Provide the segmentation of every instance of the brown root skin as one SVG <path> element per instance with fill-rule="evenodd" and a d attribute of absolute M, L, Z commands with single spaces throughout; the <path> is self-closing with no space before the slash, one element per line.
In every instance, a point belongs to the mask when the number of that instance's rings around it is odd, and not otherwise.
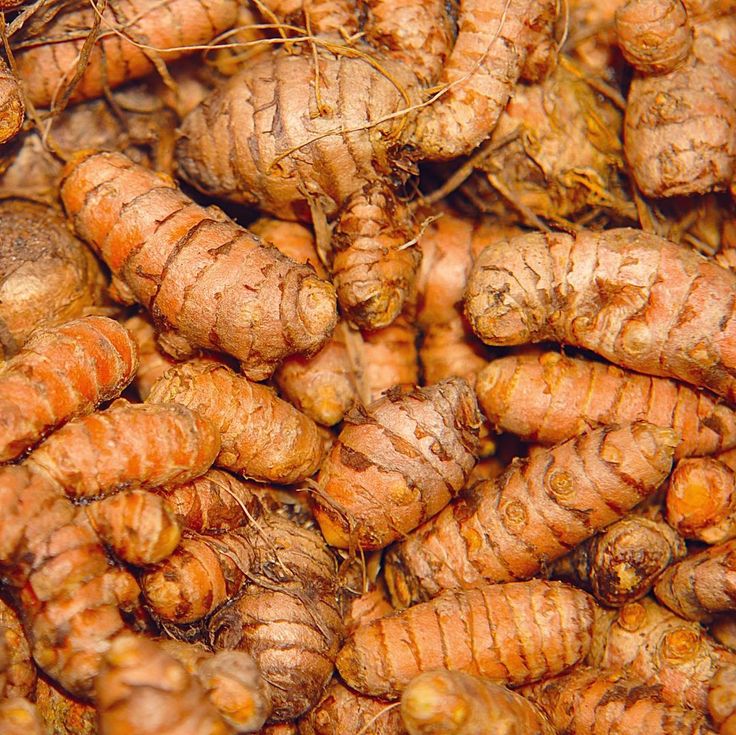
<path fill-rule="evenodd" d="M 279 361 L 290 354 L 315 352 L 325 343 L 336 323 L 334 287 L 315 276 L 313 269 L 296 264 L 212 208 L 205 209 L 193 203 L 169 179 L 140 167 L 119 153 L 80 154 L 67 166 L 61 192 L 65 208 L 81 236 L 97 248 L 114 273 L 149 311 L 161 336 L 161 345 L 174 356 L 185 356 L 197 347 L 227 352 L 237 358 L 248 376 L 260 381 L 270 376 Z"/>
<path fill-rule="evenodd" d="M 261 495 L 268 486 L 258 483 L 241 480 L 224 471 L 211 469 L 204 474 L 184 484 L 158 490 L 164 495 L 166 503 L 182 526 L 198 534 L 215 534 L 233 530 L 260 516 L 262 512 Z"/>
<path fill-rule="evenodd" d="M 17 510 L 0 518 L 0 564 L 6 582 L 15 592 L 35 661 L 41 669 L 70 692 L 80 696 L 90 697 L 101 665 L 101 658 L 112 640 L 124 627 L 118 607 L 129 611 L 137 602 L 140 591 L 134 579 L 124 570 L 110 566 L 106 556 L 82 510 L 76 510 L 61 491 L 24 466 L 12 466 L 0 469 L 0 504 Z"/>
<path fill-rule="evenodd" d="M 3 652 L 0 670 L 0 697 L 29 697 L 33 694 L 37 679 L 37 671 L 31 656 L 30 647 L 21 623 L 17 615 L 10 606 L 0 598 L 0 646 Z"/>
<path fill-rule="evenodd" d="M 736 538 L 721 544 L 712 546 L 673 565 L 660 576 L 654 588 L 657 599 L 682 618 L 706 623 L 711 621 L 715 614 L 736 611 Z"/>
<path fill-rule="evenodd" d="M 326 449 L 323 437 L 315 423 L 287 402 L 277 397 L 273 390 L 235 373 L 224 364 L 215 360 L 202 358 L 180 364 L 166 373 L 152 389 L 147 399 L 149 404 L 173 401 L 201 414 L 214 424 L 221 433 L 222 448 L 215 461 L 218 466 L 260 481 L 291 484 L 312 476 L 320 465 Z"/>
<path fill-rule="evenodd" d="M 613 522 L 656 490 L 669 473 L 676 440 L 672 431 L 644 423 L 614 427 L 595 430 L 550 449 L 543 449 L 525 461 L 516 460 L 500 478 L 479 483 L 465 491 L 444 510 L 391 549 L 384 558 L 385 574 L 393 604 L 403 607 L 419 600 L 426 600 L 446 589 L 471 588 L 488 581 L 501 582 L 529 578 L 602 528 Z"/>
<path fill-rule="evenodd" d="M 110 547 L 117 557 L 130 564 L 140 566 L 157 563 L 171 554 L 178 545 L 181 538 L 181 527 L 175 515 L 162 497 L 143 490 L 125 490 L 111 497 L 102 499 L 85 506 L 87 517 L 103 543 Z"/>
<path fill-rule="evenodd" d="M 586 667 L 578 667 L 569 673 L 524 687 L 519 691 L 548 715 L 556 731 L 570 735 L 587 735 L 593 732 L 602 735 L 613 735 L 620 732 L 629 735 L 716 735 L 703 714 L 665 703 L 657 686 L 644 686 L 641 681 L 619 671 L 602 671 Z"/>
<path fill-rule="evenodd" d="M 208 622 L 208 633 L 215 650 L 232 649 L 246 651 L 254 657 L 270 689 L 273 706 L 272 721 L 288 720 L 302 715 L 318 702 L 332 674 L 335 660 L 343 635 L 343 625 L 337 602 L 337 577 L 336 560 L 321 536 L 316 532 L 302 528 L 287 519 L 269 515 L 259 520 L 259 531 L 251 537 L 257 553 L 257 562 L 240 597 L 214 614 Z"/>
<path fill-rule="evenodd" d="M 370 0 L 364 4 L 367 15 L 364 28 L 369 44 L 388 57 L 402 62 L 412 69 L 424 86 L 430 86 L 438 78 L 455 42 L 456 29 L 453 8 L 442 0 L 419 1 L 415 0 L 404 0 L 400 3 L 389 0 Z"/>
<path fill-rule="evenodd" d="M 552 33 L 556 12 L 555 3 L 548 0 L 513 0 L 509 3 L 498 1 L 467 0 L 462 3 L 458 20 L 458 37 L 449 58 L 436 82 L 437 85 L 454 84 L 441 98 L 419 113 L 416 133 L 411 143 L 420 151 L 418 157 L 435 160 L 448 160 L 469 153 L 488 137 L 507 103 L 517 80 L 523 75 L 535 81 L 540 80 L 556 61 L 556 49 Z"/>
<path fill-rule="evenodd" d="M 486 679 L 456 671 L 439 670 L 421 674 L 411 681 L 402 694 L 401 703 L 401 715 L 410 735 L 511 735 L 556 735 L 556 731 L 538 708 L 522 696 Z"/>
<path fill-rule="evenodd" d="M 490 153 L 477 164 L 477 171 L 462 187 L 463 194 L 485 213 L 509 219 L 509 209 L 517 209 L 511 215 L 530 226 L 539 227 L 538 216 L 564 227 L 566 221 L 599 209 L 629 219 L 635 218 L 635 208 L 625 187 L 621 173 L 624 168 L 622 141 L 623 114 L 611 100 L 605 98 L 591 86 L 592 81 L 565 56 L 556 70 L 543 82 L 533 85 L 518 85 L 489 140 Z"/>
<path fill-rule="evenodd" d="M 569 554 L 551 566 L 551 573 L 553 577 L 576 583 L 590 591 L 599 603 L 608 607 L 618 607 L 642 598 L 649 592 L 658 576 L 672 563 L 685 557 L 687 551 L 683 539 L 664 521 L 632 516 L 614 523 L 604 531 L 579 545 Z"/>
<path fill-rule="evenodd" d="M 44 724 L 34 704 L 22 697 L 14 697 L 0 700 L 0 731 L 5 735 L 44 735 L 45 729 Z"/>
<path fill-rule="evenodd" d="M 122 735 L 134 732 L 140 735 L 182 735 L 190 733 L 201 735 L 229 735 L 234 732 L 224 721 L 210 702 L 197 678 L 188 673 L 185 667 L 161 649 L 154 641 L 128 634 L 117 637 L 105 655 L 105 665 L 98 679 L 96 688 L 100 735 Z"/>
<path fill-rule="evenodd" d="M 322 466 L 317 481 L 321 489 L 312 495 L 314 514 L 328 543 L 341 548 L 348 548 L 356 544 L 365 550 L 382 548 L 422 523 L 447 504 L 463 486 L 476 460 L 480 419 L 474 394 L 467 382 L 458 377 L 436 385 L 402 394 L 398 391 L 390 392 L 377 401 L 348 415 L 345 427 Z"/>
<path fill-rule="evenodd" d="M 177 154 L 180 175 L 198 189 L 213 196 L 250 205 L 280 219 L 310 221 L 313 207 L 332 220 L 348 199 L 363 188 L 388 176 L 405 181 L 410 163 L 401 151 L 401 145 L 412 137 L 412 118 L 373 123 L 419 102 L 419 82 L 412 69 L 384 57 L 359 42 L 354 47 L 360 55 L 369 55 L 379 67 L 345 54 L 318 53 L 322 115 L 319 110 L 314 81 L 316 76 L 312 52 L 304 45 L 263 54 L 209 96 L 182 124 Z M 279 100 L 273 115 L 261 116 L 254 113 L 267 101 Z M 354 96 L 355 89 L 371 89 L 370 107 Z M 345 136 L 326 134 L 338 128 L 354 131 Z M 235 168 L 227 150 L 238 150 L 238 162 Z"/>
<path fill-rule="evenodd" d="M 685 62 L 669 73 L 650 76 L 636 75 L 632 81 L 627 101 L 624 142 L 626 157 L 637 186 L 644 195 L 651 197 L 668 197 L 726 190 L 734 175 L 736 163 L 736 60 L 733 51 L 736 35 L 736 18 L 732 13 L 719 18 L 694 23 L 694 38 L 691 54 Z"/>
<path fill-rule="evenodd" d="M 145 571 L 140 577 L 141 587 L 152 610 L 160 618 L 177 623 L 189 623 L 199 620 L 236 595 L 256 565 L 254 545 L 259 531 L 251 526 L 234 530 L 216 537 L 184 538 L 177 549 L 158 565 Z"/>
<path fill-rule="evenodd" d="M 407 735 L 407 731 L 402 722 L 399 709 L 388 701 L 362 695 L 351 690 L 336 677 L 333 678 L 319 703 L 298 720 L 299 735 L 336 735 L 344 733 L 359 733 L 363 727 L 371 735 Z"/>
<path fill-rule="evenodd" d="M 139 365 L 133 382 L 141 399 L 145 401 L 153 385 L 166 371 L 176 364 L 172 358 L 158 349 L 156 339 L 155 328 L 142 314 L 128 318 L 124 323 L 125 328 L 131 333 L 138 347 Z"/>
<path fill-rule="evenodd" d="M 19 132 L 23 125 L 25 117 L 25 106 L 21 88 L 17 79 L 8 68 L 4 60 L 0 57 L 0 144 L 5 144 Z"/>
<path fill-rule="evenodd" d="M 91 413 L 101 403 L 117 397 L 133 378 L 138 364 L 136 345 L 127 331 L 119 323 L 105 317 L 88 316 L 58 326 L 42 328 L 33 333 L 21 351 L 4 364 L 0 382 L 0 462 L 16 458 L 50 432 L 72 419 Z"/>
<path fill-rule="evenodd" d="M 411 300 L 417 269 L 422 256 L 415 244 L 410 242 L 416 235 L 408 206 L 399 200 L 384 183 L 378 182 L 364 187 L 348 198 L 338 215 L 330 243 L 329 264 L 339 303 L 348 321 L 363 329 L 377 329 L 388 326 L 399 316 L 407 300 Z"/>
<path fill-rule="evenodd" d="M 476 674 L 497 682 L 516 686 L 559 673 L 582 659 L 590 647 L 595 604 L 589 595 L 561 583 L 532 580 L 524 582 L 482 586 L 473 590 L 448 592 L 430 601 L 360 627 L 349 638 L 338 656 L 337 667 L 344 681 L 358 691 L 368 695 L 396 699 L 415 676 L 424 671 L 442 668 Z M 460 620 L 472 621 L 473 636 L 468 638 L 464 627 L 456 624 Z"/>
<path fill-rule="evenodd" d="M 213 654 L 201 644 L 191 644 L 174 640 L 158 640 L 160 649 L 180 662 L 190 674 L 195 675 L 207 693 L 209 700 L 216 708 L 225 721 L 239 732 L 252 732 L 258 730 L 264 723 L 271 711 L 270 694 L 252 657 L 241 651 L 224 651 Z"/>
<path fill-rule="evenodd" d="M 722 543 L 736 536 L 736 477 L 732 469 L 714 457 L 681 460 L 675 468 L 670 478 L 666 498 L 667 522 L 686 538 L 700 541 L 710 544 Z"/>
<path fill-rule="evenodd" d="M 625 4 L 617 7 L 615 21 L 618 44 L 626 60 L 640 72 L 644 74 L 655 74 L 668 73 L 683 63 L 690 54 L 693 40 L 693 31 L 685 6 L 681 0 L 629 0 Z"/>
<path fill-rule="evenodd" d="M 612 423 L 624 423 L 641 420 L 666 428 L 672 428 L 682 439 L 675 451 L 675 458 L 712 454 L 736 445 L 736 412 L 713 396 L 668 379 L 639 375 L 604 363 L 569 357 L 557 352 L 544 351 L 506 356 L 492 361 L 478 375 L 476 389 L 480 407 L 496 431 L 514 433 L 526 441 L 549 445 L 559 443 L 585 431 Z"/>
<path fill-rule="evenodd" d="M 55 483 L 72 498 L 92 498 L 111 494 L 128 487 L 152 488 L 167 484 L 185 482 L 204 473 L 211 465 L 220 449 L 220 435 L 207 419 L 179 404 L 131 404 L 121 398 L 104 411 L 70 422 L 53 434 L 28 457 L 26 464 Z"/>
<path fill-rule="evenodd" d="M 108 7 L 103 10 L 102 28 L 115 27 L 121 34 L 108 33 L 92 48 L 87 65 L 72 92 L 70 102 L 103 96 L 104 92 L 133 79 L 139 78 L 155 70 L 151 57 L 169 62 L 187 54 L 185 47 L 199 47 L 235 24 L 237 17 L 237 3 L 233 0 L 174 0 L 163 6 L 149 0 L 131 0 L 113 9 Z M 83 8 L 60 13 L 48 24 L 44 26 L 39 38 L 33 39 L 33 33 L 25 34 L 36 42 L 29 48 L 17 51 L 16 62 L 26 93 L 35 106 L 48 108 L 59 101 L 60 93 L 74 76 L 86 36 L 92 29 L 96 15 L 91 9 Z M 130 41 L 145 44 L 148 48 L 159 49 L 163 52 L 152 54 Z M 68 40 L 74 30 L 75 39 Z M 174 47 L 180 50 L 166 52 Z"/>
<path fill-rule="evenodd" d="M 624 367 L 647 374 L 674 378 L 709 389 L 733 402 L 736 398 L 736 380 L 731 374 L 736 366 L 736 316 L 733 311 L 736 277 L 689 249 L 643 231 L 624 228 L 600 232 L 580 231 L 576 237 L 557 233 L 527 235 L 488 247 L 476 258 L 465 295 L 465 310 L 475 333 L 488 344 L 507 345 L 552 340 L 589 349 Z"/>
<path fill-rule="evenodd" d="M 9 199 L 0 203 L 0 238 L 4 244 L 0 258 L 0 358 L 12 357 L 24 344 L 33 330 L 62 323 L 80 316 L 87 310 L 100 302 L 105 281 L 96 260 L 88 248 L 71 235 L 64 219 L 49 207 L 22 199 Z M 32 156 L 38 167 L 40 153 Z"/>
<path fill-rule="evenodd" d="M 736 655 L 716 644 L 699 624 L 683 620 L 648 597 L 636 602 L 630 603 L 614 613 L 599 613 L 591 650 L 585 662 L 598 669 L 623 670 L 648 685 L 659 687 L 662 699 L 667 703 L 701 712 L 706 712 L 706 702 L 711 680 L 720 667 L 736 665 Z"/>

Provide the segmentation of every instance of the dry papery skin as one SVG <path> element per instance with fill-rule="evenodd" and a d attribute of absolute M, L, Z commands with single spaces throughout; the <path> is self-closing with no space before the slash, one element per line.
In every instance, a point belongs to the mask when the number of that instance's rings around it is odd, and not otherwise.
<path fill-rule="evenodd" d="M 130 335 L 119 323 L 105 317 L 88 316 L 57 326 L 40 329 L 33 333 L 20 352 L 5 363 L 0 378 L 0 462 L 15 459 L 54 429 L 70 420 L 91 413 L 100 403 L 117 397 L 133 378 L 137 367 L 137 348 Z"/>
<path fill-rule="evenodd" d="M 97 713 L 95 707 L 70 696 L 43 678 L 39 678 L 35 693 L 35 701 L 38 713 L 45 724 L 48 731 L 54 735 L 97 735 Z"/>
<path fill-rule="evenodd" d="M 613 524 L 603 531 L 579 545 L 569 554 L 552 565 L 552 576 L 577 584 L 590 591 L 600 604 L 610 607 L 618 607 L 637 600 L 648 594 L 657 578 L 670 564 L 685 557 L 687 551 L 684 540 L 665 521 L 636 516 L 630 516 Z"/>
<path fill-rule="evenodd" d="M 646 196 L 660 197 L 699 193 L 726 189 L 732 179 L 736 165 L 736 55 L 733 50 L 736 37 L 736 21 L 731 3 L 717 1 L 702 3 L 684 3 L 692 20 L 692 46 L 686 60 L 667 73 L 649 75 L 637 73 L 631 83 L 626 108 L 624 141 L 626 157 L 637 186 Z M 675 48 L 664 50 L 664 56 L 676 61 L 686 49 L 689 32 L 687 19 L 677 30 L 672 27 L 675 16 L 683 20 L 682 7 L 678 0 L 635 0 L 634 5 L 667 10 L 658 24 L 649 14 L 651 22 L 647 28 L 639 17 L 633 19 L 639 32 L 651 37 L 654 26 L 659 25 L 658 33 L 670 39 Z M 695 5 L 709 6 L 704 16 L 698 19 L 693 12 Z"/>
<path fill-rule="evenodd" d="M 16 47 L 16 61 L 25 92 L 35 106 L 49 108 L 65 96 L 70 82 L 76 81 L 69 99 L 73 102 L 102 96 L 105 91 L 153 72 L 158 60 L 171 61 L 194 51 L 184 48 L 206 44 L 236 23 L 238 3 L 233 0 L 167 0 L 163 3 L 150 0 L 122 0 L 102 9 L 102 37 L 91 50 L 86 68 L 78 79 L 73 78 L 78 74 L 80 54 L 86 39 L 95 24 L 96 13 L 85 6 L 60 13 L 47 24 L 13 40 Z M 112 27 L 122 33 L 105 33 Z"/>
<path fill-rule="evenodd" d="M 0 680 L 2 684 L 0 688 L 0 697 L 27 697 L 32 695 L 37 679 L 37 673 L 35 665 L 32 659 L 29 644 L 17 614 L 4 600 L 0 599 L 0 644 L 3 650 Z"/>
<path fill-rule="evenodd" d="M 318 704 L 298 720 L 299 735 L 333 735 L 363 732 L 363 735 L 407 735 L 407 731 L 403 724 L 398 707 L 388 701 L 359 694 L 345 686 L 336 676 L 330 683 L 324 695 Z"/>
<path fill-rule="evenodd" d="M 177 623 L 187 623 L 199 620 L 213 611 L 236 594 L 246 582 L 256 565 L 256 551 L 254 546 L 257 542 L 258 530 L 249 524 L 217 536 L 201 536 L 185 537 L 175 551 L 156 566 L 144 571 L 140 578 L 141 585 L 152 611 L 160 618 Z"/>
<path fill-rule="evenodd" d="M 578 667 L 569 673 L 521 688 L 521 692 L 548 715 L 556 731 L 570 735 L 668 735 L 715 735 L 716 731 L 711 728 L 703 714 L 665 703 L 657 686 L 644 686 L 641 681 L 619 671 L 602 671 L 586 667 Z"/>
<path fill-rule="evenodd" d="M 34 704 L 22 697 L 14 697 L 0 700 L 0 731 L 5 735 L 44 735 L 45 728 Z"/>
<path fill-rule="evenodd" d="M 322 465 L 317 481 L 319 488 L 312 496 L 314 514 L 328 543 L 343 549 L 356 545 L 366 550 L 383 548 L 439 511 L 463 487 L 476 459 L 480 418 L 473 391 L 464 379 L 454 378 L 442 383 L 403 394 L 399 391 L 389 391 L 384 397 L 365 407 L 358 407 L 348 415 L 338 439 Z"/>
<path fill-rule="evenodd" d="M 112 550 L 118 558 L 132 565 L 140 566 L 156 563 L 169 556 L 178 545 L 181 537 L 181 527 L 173 511 L 168 507 L 164 498 L 144 490 L 127 490 L 89 504 L 85 508 L 88 519 L 102 542 Z"/>
<path fill-rule="evenodd" d="M 581 213 L 599 208 L 621 217 L 636 219 L 636 210 L 626 191 L 622 175 L 624 164 L 621 138 L 623 115 L 613 102 L 597 92 L 586 77 L 566 56 L 561 56 L 558 67 L 548 78 L 535 85 L 518 85 L 490 138 L 490 152 L 476 166 L 477 171 L 462 188 L 463 194 L 481 211 L 507 219 L 511 209 L 526 225 L 539 227 L 538 216 L 561 224 Z"/>
<path fill-rule="evenodd" d="M 124 326 L 132 335 L 138 347 L 139 365 L 133 381 L 140 398 L 145 401 L 152 387 L 158 379 L 176 363 L 170 356 L 158 349 L 155 330 L 152 324 L 143 315 L 136 315 L 124 321 Z"/>
<path fill-rule="evenodd" d="M 177 365 L 167 372 L 153 387 L 147 399 L 148 404 L 172 402 L 185 406 L 210 420 L 219 429 L 222 440 L 222 448 L 215 461 L 218 466 L 260 481 L 291 484 L 311 476 L 320 466 L 326 449 L 324 439 L 317 426 L 311 419 L 275 394 L 269 387 L 250 381 L 216 360 L 201 358 Z"/>
<path fill-rule="evenodd" d="M 586 663 L 598 669 L 621 670 L 648 685 L 661 687 L 661 698 L 668 703 L 705 712 L 707 696 L 713 676 L 723 666 L 736 665 L 736 655 L 716 644 L 699 624 L 683 620 L 648 597 L 636 602 L 627 604 L 617 612 L 599 613 L 593 637 L 593 644 Z"/>
<path fill-rule="evenodd" d="M 516 460 L 500 478 L 479 483 L 467 489 L 443 511 L 390 550 L 384 559 L 385 575 L 393 603 L 403 607 L 419 600 L 429 599 L 444 589 L 475 587 L 485 581 L 502 582 L 532 577 L 550 562 L 566 553 L 604 527 L 615 521 L 657 489 L 669 473 L 676 439 L 672 431 L 644 423 L 618 427 L 613 426 L 595 430 L 550 449 L 542 449 L 527 460 Z"/>
<path fill-rule="evenodd" d="M 732 735 L 736 730 L 736 667 L 723 667 L 713 679 L 708 697 L 708 711 L 713 721 L 719 728 L 720 735 Z"/>
<path fill-rule="evenodd" d="M 736 611 L 736 538 L 721 544 L 709 547 L 698 553 L 691 554 L 688 558 L 669 567 L 659 578 L 654 588 L 655 594 L 659 601 L 681 617 L 706 623 L 712 620 L 714 614 Z"/>
<path fill-rule="evenodd" d="M 214 614 L 208 621 L 208 636 L 215 650 L 244 650 L 252 655 L 270 689 L 273 707 L 272 721 L 288 720 L 302 715 L 318 702 L 333 672 L 335 658 L 343 636 L 343 625 L 337 602 L 336 560 L 319 534 L 300 527 L 290 520 L 272 514 L 259 519 L 257 532 L 251 537 L 256 559 L 240 597 Z"/>
<path fill-rule="evenodd" d="M 53 434 L 28 457 L 26 464 L 61 487 L 68 496 L 79 499 L 108 495 L 129 487 L 152 488 L 162 485 L 185 482 L 204 473 L 210 466 L 220 450 L 219 434 L 207 419 L 179 404 L 131 404 L 121 398 L 105 410 L 70 422 Z"/>
<path fill-rule="evenodd" d="M 68 164 L 60 193 L 66 210 L 80 235 L 97 249 L 114 274 L 150 312 L 165 349 L 175 357 L 183 357 L 198 347 L 226 352 L 239 359 L 248 377 L 258 380 L 267 378 L 280 360 L 292 353 L 315 353 L 328 338 L 336 322 L 334 287 L 315 276 L 313 269 L 294 263 L 237 225 L 214 207 L 205 209 L 193 203 L 171 180 L 137 165 L 118 152 L 81 155 Z"/>
<path fill-rule="evenodd" d="M 436 598 L 360 627 L 348 639 L 336 660 L 339 673 L 348 685 L 365 694 L 393 699 L 398 698 L 411 679 L 420 673 L 440 668 L 462 671 L 484 677 L 496 682 L 516 686 L 557 674 L 581 660 L 590 648 L 595 604 L 588 594 L 561 583 L 536 580 L 488 585 L 471 590 L 446 592 Z"/>
<path fill-rule="evenodd" d="M 336 735 L 344 733 L 358 733 L 365 729 L 362 735 L 406 735 L 398 707 L 387 701 L 358 693 L 347 687 L 336 675 L 331 681 L 320 701 L 299 720 L 299 735 Z M 383 585 L 379 582 L 377 586 L 370 588 L 359 596 L 351 598 L 343 587 L 343 593 L 346 599 L 343 605 L 345 611 L 343 616 L 346 634 L 350 634 L 361 625 L 369 623 L 393 612 L 393 608 L 387 599 Z M 349 571 L 360 576 L 355 582 L 349 578 L 342 583 L 350 587 L 364 582 L 361 571 L 355 563 Z"/>
<path fill-rule="evenodd" d="M 673 380 L 636 374 L 601 362 L 568 357 L 553 350 L 538 353 L 511 355 L 493 360 L 478 375 L 476 390 L 480 407 L 496 430 L 512 432 L 525 440 L 541 444 L 556 444 L 587 430 L 614 423 L 625 423 L 640 420 L 673 430 L 682 438 L 675 451 L 675 458 L 712 454 L 736 445 L 736 412 L 711 394 L 693 389 Z"/>
<path fill-rule="evenodd" d="M 0 566 L 5 582 L 15 595 L 34 658 L 39 667 L 71 693 L 85 697 L 91 697 L 103 655 L 113 637 L 124 628 L 119 609 L 130 610 L 137 604 L 140 589 L 131 575 L 121 568 L 111 566 L 82 509 L 76 509 L 58 488 L 24 466 L 11 466 L 0 469 L 0 506 L 15 510 L 0 517 Z"/>
<path fill-rule="evenodd" d="M 0 259 L 0 357 L 8 358 L 16 353 L 24 344 L 33 330 L 62 323 L 82 315 L 84 311 L 100 302 L 104 279 L 95 258 L 86 246 L 72 236 L 64 220 L 54 210 L 36 203 L 20 199 L 11 199 L 0 203 L 0 239 L 3 243 Z"/>
<path fill-rule="evenodd" d="M 117 636 L 105 655 L 105 665 L 98 678 L 96 688 L 100 735 L 127 735 L 134 732 L 140 735 L 229 735 L 233 731 L 220 716 L 196 677 L 188 673 L 185 667 L 150 640 L 130 634 Z"/>
<path fill-rule="evenodd" d="M 19 197 L 48 204 L 58 209 L 60 205 L 59 183 L 64 165 L 60 157 L 68 158 L 80 149 L 119 150 L 138 163 L 166 173 L 173 173 L 173 155 L 177 117 L 148 86 L 142 83 L 133 87 L 129 86 L 110 95 L 110 99 L 95 100 L 75 105 L 53 116 L 44 127 L 43 131 L 31 129 L 23 133 L 16 145 L 9 147 L 0 165 L 0 194 L 4 197 Z M 58 152 L 56 156 L 50 151 L 49 147 Z"/>
<path fill-rule="evenodd" d="M 198 534 L 216 534 L 233 530 L 260 516 L 262 512 L 262 493 L 268 488 L 262 484 L 239 479 L 224 471 L 211 469 L 204 474 L 186 483 L 168 488 L 164 488 L 159 491 L 164 495 L 166 503 L 182 526 Z"/>
<path fill-rule="evenodd" d="M 22 91 L 18 80 L 8 67 L 4 60 L 0 57 L 0 144 L 6 143 L 20 131 L 25 118 L 25 108 Z"/>
<path fill-rule="evenodd" d="M 732 310 L 736 299 L 736 277 L 685 246 L 677 245 L 650 233 L 627 228 L 613 229 L 602 232 L 581 231 L 574 237 L 563 233 L 529 234 L 487 247 L 476 259 L 465 295 L 465 309 L 475 333 L 488 344 L 508 345 L 551 340 L 588 349 L 623 367 L 647 374 L 675 378 L 715 392 L 733 402 L 736 398 L 736 319 Z"/>
<path fill-rule="evenodd" d="M 201 644 L 196 643 L 192 644 L 174 640 L 158 640 L 159 648 L 183 664 L 189 673 L 197 677 L 207 693 L 209 700 L 216 708 L 225 721 L 239 732 L 252 732 L 260 728 L 264 723 L 271 711 L 271 704 L 269 692 L 252 657 L 241 651 L 224 651 L 213 654 Z"/>
<path fill-rule="evenodd" d="M 686 538 L 700 541 L 710 544 L 722 543 L 736 536 L 736 477 L 732 469 L 714 456 L 682 460 L 678 462 L 670 478 L 666 498 L 667 522 Z"/>
<path fill-rule="evenodd" d="M 491 3 L 465 2 L 460 9 L 459 33 L 452 51 L 452 25 L 444 2 L 371 3 L 362 28 L 364 36 L 346 51 L 344 39 L 324 36 L 313 50 L 300 43 L 266 52 L 219 88 L 184 121 L 178 155 L 182 176 L 206 193 L 247 204 L 284 219 L 337 219 L 331 244 L 325 246 L 341 306 L 351 322 L 367 328 L 385 327 L 400 313 L 411 287 L 419 257 L 408 244 L 416 234 L 403 203 L 392 193 L 392 186 L 408 179 L 414 158 L 451 158 L 471 150 L 491 132 L 519 76 L 541 76 L 554 52 L 551 32 L 556 6 L 545 0 L 495 0 Z M 435 103 L 423 109 L 417 107 L 424 85 L 453 84 Z M 370 106 L 346 94 L 348 89 L 370 89 Z M 265 116 L 253 113 L 274 98 L 279 103 Z M 237 166 L 223 154 L 224 149 L 237 151 Z"/>
<path fill-rule="evenodd" d="M 382 181 L 367 186 L 351 195 L 340 210 L 327 253 L 327 260 L 341 309 L 350 323 L 360 328 L 379 329 L 392 323 L 412 299 L 414 278 L 421 256 L 412 242 L 415 232 L 410 209 L 387 188 Z"/>
<path fill-rule="evenodd" d="M 522 696 L 488 680 L 456 671 L 438 670 L 421 674 L 411 681 L 402 694 L 401 703 L 401 716 L 410 735 L 556 735 L 556 731 L 537 707 Z"/>

